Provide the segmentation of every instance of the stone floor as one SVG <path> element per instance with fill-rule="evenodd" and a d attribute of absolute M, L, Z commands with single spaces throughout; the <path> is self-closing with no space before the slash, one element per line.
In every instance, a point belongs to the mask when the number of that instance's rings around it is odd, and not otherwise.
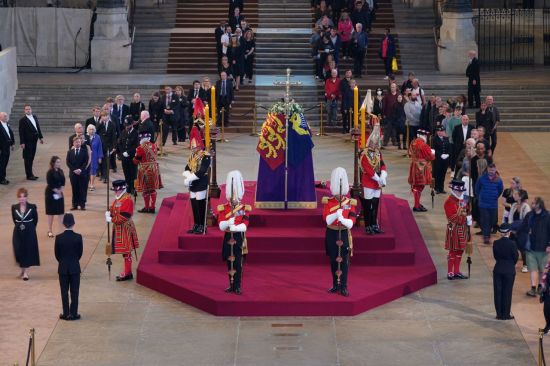
<path fill-rule="evenodd" d="M 80 303 L 81 322 L 59 322 L 60 302 L 52 239 L 47 238 L 46 218 L 43 212 L 43 193 L 47 163 L 52 155 L 66 156 L 66 135 L 48 135 L 39 150 L 35 168 L 40 181 L 25 182 L 20 151 L 13 153 L 8 171 L 12 184 L 0 187 L 0 211 L 6 213 L 0 224 L 0 309 L 0 365 L 23 364 L 28 340 L 28 328 L 35 327 L 38 365 L 359 365 L 526 365 L 535 364 L 537 328 L 544 325 L 541 306 L 536 299 L 528 298 L 523 294 L 528 287 L 528 274 L 517 273 L 513 310 L 516 321 L 494 321 L 491 272 L 492 258 L 490 247 L 478 244 L 473 255 L 472 279 L 466 281 L 447 281 L 445 253 L 442 247 L 445 221 L 442 211 L 443 195 L 435 196 L 435 210 L 415 216 L 439 272 L 437 284 L 356 317 L 225 318 L 212 316 L 130 282 L 118 283 L 109 279 L 105 263 L 104 247 L 106 240 L 104 217 L 107 190 L 102 183 L 97 183 L 98 190 L 90 193 L 86 212 L 76 211 L 76 230 L 85 236 Z M 549 134 L 500 133 L 496 161 L 506 183 L 514 175 L 520 175 L 531 196 L 542 195 L 550 189 Z M 42 265 L 30 269 L 30 282 L 15 279 L 18 271 L 12 256 L 9 205 L 16 202 L 15 192 L 21 185 L 29 189 L 31 202 L 37 203 L 41 214 L 38 228 Z M 230 142 L 219 145 L 218 180 L 222 181 L 229 170 L 241 169 L 246 179 L 255 179 L 257 172 L 256 140 L 252 136 L 229 136 Z M 316 179 L 328 179 L 333 168 L 340 165 L 352 173 L 352 145 L 338 135 L 315 139 Z M 167 147 L 169 154 L 160 161 L 165 187 L 160 194 L 161 199 L 184 190 L 180 176 L 189 151 L 180 145 Z M 390 175 L 387 192 L 411 200 L 406 183 L 408 160 L 392 147 L 384 152 Z M 145 243 L 153 221 L 153 215 L 135 214 L 140 242 Z M 114 259 L 113 275 L 121 268 L 121 260 Z M 424 195 L 424 205 L 430 208 L 429 195 Z M 353 296 L 353 268 L 350 279 L 350 289 Z"/>

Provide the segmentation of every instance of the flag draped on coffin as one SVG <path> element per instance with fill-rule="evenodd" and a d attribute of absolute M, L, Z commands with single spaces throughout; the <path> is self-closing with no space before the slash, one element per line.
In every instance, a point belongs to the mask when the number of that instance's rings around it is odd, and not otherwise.
<path fill-rule="evenodd" d="M 257 147 L 260 157 L 256 196 L 256 208 L 283 208 L 285 199 L 285 150 L 288 142 L 288 190 L 286 196 L 289 208 L 315 208 L 317 204 L 315 189 L 312 153 L 313 144 L 309 127 L 303 115 L 295 112 L 289 120 L 288 138 L 286 138 L 285 123 L 285 115 L 278 113 L 269 113 L 263 125 Z"/>

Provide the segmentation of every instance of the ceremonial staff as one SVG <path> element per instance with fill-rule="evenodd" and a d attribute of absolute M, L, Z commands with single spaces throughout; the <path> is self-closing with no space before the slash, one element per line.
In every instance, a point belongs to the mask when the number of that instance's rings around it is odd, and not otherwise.
<path fill-rule="evenodd" d="M 467 151 L 465 152 L 469 155 L 468 158 L 469 163 L 468 168 L 468 201 L 467 214 L 470 215 L 472 214 L 473 204 L 472 188 L 471 169 L 471 153 Z M 471 269 L 472 261 L 471 256 L 473 252 L 473 245 L 471 237 L 471 226 L 467 224 L 468 241 L 466 245 L 465 251 L 467 255 L 468 273 L 468 279 L 472 278 L 471 277 Z"/>
<path fill-rule="evenodd" d="M 431 197 L 432 209 L 434 209 L 435 190 L 434 189 L 435 185 L 435 181 L 433 176 L 434 170 L 434 161 L 436 160 L 433 160 L 430 162 L 431 166 L 432 177 L 430 185 L 431 191 Z M 433 139 L 431 135 L 430 138 L 430 149 L 433 150 Z"/>
<path fill-rule="evenodd" d="M 105 252 L 107 256 L 106 264 L 108 268 L 109 280 L 111 280 L 111 273 L 112 261 L 111 259 L 112 249 L 110 237 L 110 222 L 107 222 L 107 243 L 105 248 Z M 106 169 L 107 193 L 106 197 L 107 201 L 107 211 L 110 211 L 110 200 L 109 196 L 110 190 L 109 186 L 110 184 L 110 146 L 107 146 Z"/>
<path fill-rule="evenodd" d="M 230 268 L 229 272 L 230 278 L 230 284 L 231 288 L 233 288 L 234 282 L 234 276 L 236 272 L 234 268 L 235 255 L 234 254 L 234 247 L 236 243 L 236 239 L 235 241 L 234 236 L 233 230 L 232 232 L 230 228 L 230 232 L 231 236 L 228 242 L 228 243 L 230 247 L 230 257 L 228 258 L 230 262 Z M 230 203 L 231 211 L 231 215 L 234 215 L 235 204 L 234 203 L 234 190 L 233 177 L 231 180 L 231 198 Z"/>
<path fill-rule="evenodd" d="M 338 223 L 339 218 L 337 218 L 338 232 L 338 239 L 336 243 L 336 244 L 338 248 L 338 255 L 336 259 L 337 263 L 337 269 L 336 273 L 337 279 L 337 284 L 338 288 L 340 287 L 341 283 L 341 278 L 340 278 L 342 274 L 341 268 L 342 256 L 341 249 L 343 245 L 342 236 L 342 228 L 339 222 Z M 340 177 L 339 194 L 339 204 L 338 209 L 342 209 L 342 180 Z"/>

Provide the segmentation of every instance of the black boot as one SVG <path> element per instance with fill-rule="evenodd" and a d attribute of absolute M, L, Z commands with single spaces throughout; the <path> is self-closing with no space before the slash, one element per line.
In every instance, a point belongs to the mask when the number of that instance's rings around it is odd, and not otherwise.
<path fill-rule="evenodd" d="M 368 235 L 372 234 L 372 199 L 363 199 L 363 210 L 365 225 L 365 230 Z"/>
<path fill-rule="evenodd" d="M 198 224 L 197 225 L 198 220 L 197 213 L 197 208 L 196 199 L 191 198 L 190 201 L 192 210 L 194 225 L 191 229 L 186 232 L 189 234 L 191 234 L 196 232 Z"/>
<path fill-rule="evenodd" d="M 197 200 L 197 224 L 203 228 L 204 228 L 206 215 L 206 207 L 207 201 L 208 200 L 205 199 L 201 200 Z M 201 229 L 200 233 L 202 234 L 203 230 Z"/>
<path fill-rule="evenodd" d="M 371 220 L 372 223 L 371 227 L 374 234 L 380 234 L 385 232 L 379 228 L 377 221 L 378 221 L 378 210 L 380 198 L 373 198 L 372 201 Z"/>

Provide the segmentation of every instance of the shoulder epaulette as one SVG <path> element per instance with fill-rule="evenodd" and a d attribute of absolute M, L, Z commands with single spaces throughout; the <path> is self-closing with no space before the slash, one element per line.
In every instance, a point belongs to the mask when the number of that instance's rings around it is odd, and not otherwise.
<path fill-rule="evenodd" d="M 220 212 L 224 211 L 225 207 L 226 206 L 222 204 L 217 206 L 217 211 Z"/>
<path fill-rule="evenodd" d="M 245 205 L 245 211 L 252 211 L 252 209 L 251 205 Z"/>
<path fill-rule="evenodd" d="M 355 199 L 350 199 L 350 203 L 352 206 L 356 206 L 357 204 L 357 200 Z"/>
<path fill-rule="evenodd" d="M 331 197 L 323 197 L 322 200 L 322 204 L 327 204 L 330 198 Z"/>

